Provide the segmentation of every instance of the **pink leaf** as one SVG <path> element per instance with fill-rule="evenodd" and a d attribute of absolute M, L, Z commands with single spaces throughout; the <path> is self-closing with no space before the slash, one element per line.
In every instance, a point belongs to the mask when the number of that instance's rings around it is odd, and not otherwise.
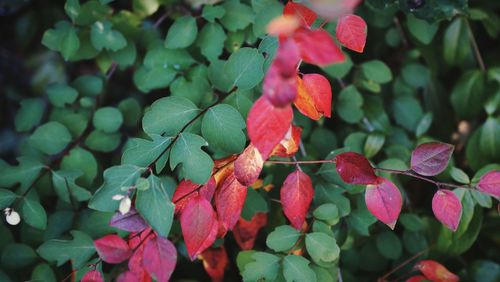
<path fill-rule="evenodd" d="M 337 46 L 328 32 L 324 30 L 318 30 L 320 29 L 312 30 L 302 28 L 297 31 L 293 37 L 299 48 L 302 59 L 307 63 L 323 66 L 344 62 L 345 56 L 341 49 Z"/>
<path fill-rule="evenodd" d="M 234 174 L 237 180 L 242 184 L 246 186 L 252 185 L 258 178 L 264 165 L 264 161 L 260 153 L 254 145 L 250 144 L 244 151 L 243 153 L 239 155 L 234 164 Z"/>
<path fill-rule="evenodd" d="M 216 188 L 216 184 L 215 180 L 212 176 L 206 184 L 202 185 L 191 182 L 191 180 L 182 180 L 178 185 L 174 193 L 172 200 L 175 204 L 175 212 L 176 214 L 180 213 L 185 206 L 189 201 L 192 198 L 197 194 L 192 192 L 199 188 L 199 193 L 206 199 L 210 202 L 214 194 Z"/>
<path fill-rule="evenodd" d="M 233 174 L 230 174 L 225 180 L 220 188 L 216 191 L 215 198 L 215 204 L 218 218 L 221 223 L 225 229 L 230 230 L 235 226 L 240 216 L 246 197 L 247 191 L 247 187 L 240 184 Z"/>
<path fill-rule="evenodd" d="M 430 176 L 436 175 L 440 173 L 445 170 L 451 157 L 452 153 L 454 149 L 454 146 L 449 144 L 437 142 L 430 142 L 419 145 L 412 153 L 411 160 L 411 169 L 421 175 Z"/>
<path fill-rule="evenodd" d="M 88 272 L 82 277 L 81 282 L 102 282 L 104 281 L 101 273 L 97 270 L 92 270 Z"/>
<path fill-rule="evenodd" d="M 500 198 L 500 170 L 494 170 L 488 172 L 481 177 L 479 182 L 477 186 L 479 191 L 490 195 L 496 198 Z"/>
<path fill-rule="evenodd" d="M 353 152 L 345 152 L 347 153 L 342 153 L 336 156 L 335 160 L 336 164 L 336 169 L 339 175 L 343 181 L 349 184 L 374 184 L 377 180 L 374 170 L 367 159 L 363 155 Z"/>
<path fill-rule="evenodd" d="M 285 15 L 294 15 L 298 17 L 301 21 L 301 23 L 305 26 L 310 26 L 313 24 L 317 17 L 316 13 L 307 7 L 299 3 L 295 3 L 291 1 L 288 1 L 284 8 L 283 13 Z"/>
<path fill-rule="evenodd" d="M 440 189 L 434 195 L 432 202 L 432 209 L 435 216 L 439 221 L 450 229 L 456 231 L 458 227 L 461 218 L 462 212 L 462 206 L 460 201 L 456 195 L 452 191 Z"/>
<path fill-rule="evenodd" d="M 131 251 L 127 242 L 117 235 L 111 234 L 103 237 L 94 241 L 94 244 L 98 253 L 102 260 L 109 263 L 114 264 L 120 263 L 128 259 L 131 255 Z"/>
<path fill-rule="evenodd" d="M 187 250 L 191 260 L 194 260 L 198 254 L 202 252 L 207 248 L 215 241 L 218 229 L 218 223 L 216 219 L 216 215 L 209 201 L 199 195 L 197 195 L 189 200 L 189 201 L 182 212 L 180 218 L 181 227 Z"/>
<path fill-rule="evenodd" d="M 168 239 L 158 236 L 150 240 L 145 244 L 143 255 L 143 265 L 145 270 L 159 282 L 169 281 L 170 277 L 174 270 L 177 260 L 177 252 L 175 247 Z"/>
<path fill-rule="evenodd" d="M 118 212 L 111 218 L 109 225 L 129 232 L 138 232 L 142 231 L 148 227 L 147 223 L 144 220 L 132 206 L 129 212 L 123 215 Z"/>
<path fill-rule="evenodd" d="M 336 29 L 336 34 L 337 38 L 341 44 L 348 48 L 357 52 L 362 53 L 365 46 L 367 33 L 367 26 L 364 20 L 360 17 L 356 15 L 345 15 L 339 18 Z"/>
<path fill-rule="evenodd" d="M 365 194 L 365 200 L 367 208 L 374 216 L 392 229 L 394 228 L 402 208 L 402 197 L 400 191 L 393 183 L 386 179 L 381 177 L 377 177 L 377 183 L 368 185 Z"/>
<path fill-rule="evenodd" d="M 305 218 L 313 197 L 314 192 L 311 180 L 308 175 L 300 170 L 297 170 L 288 175 L 284 182 L 280 192 L 280 197 L 283 208 L 283 211 L 285 215 L 296 229 L 300 230 L 305 221 Z"/>
<path fill-rule="evenodd" d="M 273 149 L 283 139 L 291 125 L 291 123 L 293 116 L 293 111 L 290 105 L 283 108 L 274 107 L 265 97 L 260 97 L 254 104 L 250 110 L 247 120 L 247 124 L 248 134 L 252 143 L 259 151 L 263 160 L 266 160 Z"/>

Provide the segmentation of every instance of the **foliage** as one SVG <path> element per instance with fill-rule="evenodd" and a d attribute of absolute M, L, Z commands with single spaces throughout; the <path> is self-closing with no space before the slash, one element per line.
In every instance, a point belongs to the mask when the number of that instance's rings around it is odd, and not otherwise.
<path fill-rule="evenodd" d="M 498 250 L 498 213 L 494 208 L 500 196 L 500 71 L 498 49 L 500 30 L 500 4 L 495 1 L 394 0 L 284 2 L 276 0 L 175 1 L 154 0 L 63 0 L 50 2 L 10 1 L 0 4 L 4 46 L 0 48 L 1 123 L 0 206 L 5 215 L 0 226 L 0 281 L 44 280 L 107 281 L 164 281 L 189 279 L 203 281 L 402 281 L 497 281 L 500 277 Z"/>

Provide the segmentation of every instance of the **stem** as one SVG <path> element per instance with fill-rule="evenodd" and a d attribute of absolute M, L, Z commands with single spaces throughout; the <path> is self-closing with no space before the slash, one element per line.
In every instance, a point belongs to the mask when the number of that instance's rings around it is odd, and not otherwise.
<path fill-rule="evenodd" d="M 459 185 L 448 183 L 437 181 L 431 179 L 414 173 L 410 171 L 397 170 L 380 168 L 373 168 L 376 170 L 395 174 L 399 174 L 408 176 L 422 180 L 433 184 L 439 188 L 440 187 L 447 187 L 460 188 L 471 189 L 473 188 L 467 185 Z"/>
<path fill-rule="evenodd" d="M 277 164 L 293 165 L 304 164 L 316 164 L 331 163 L 335 163 L 335 160 L 333 159 L 329 160 L 320 160 L 302 161 L 286 161 L 270 160 L 266 161 L 266 163 Z"/>
<path fill-rule="evenodd" d="M 471 42 L 477 62 L 482 72 L 484 72 L 486 71 L 486 67 L 484 63 L 484 61 L 481 54 L 476 41 L 472 30 L 469 22 L 466 18 L 465 20 L 466 24 L 468 30 L 469 38 Z"/>
<path fill-rule="evenodd" d="M 408 259 L 404 261 L 376 281 L 385 281 L 387 277 L 388 277 L 392 274 L 400 269 L 415 259 L 419 257 L 430 250 L 431 247 L 429 247 L 425 249 L 416 254 Z"/>

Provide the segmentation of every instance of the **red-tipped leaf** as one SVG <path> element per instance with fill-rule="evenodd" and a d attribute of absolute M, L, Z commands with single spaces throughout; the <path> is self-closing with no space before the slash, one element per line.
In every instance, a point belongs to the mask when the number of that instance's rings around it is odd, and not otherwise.
<path fill-rule="evenodd" d="M 131 250 L 127 242 L 117 235 L 111 234 L 103 237 L 94 241 L 95 249 L 96 247 L 97 252 L 102 260 L 108 263 L 115 264 L 120 263 L 128 259 L 131 255 Z"/>
<path fill-rule="evenodd" d="M 323 66 L 344 62 L 345 56 L 341 49 L 336 44 L 333 39 L 327 31 L 318 29 L 312 30 L 302 28 L 295 33 L 293 37 L 299 48 L 302 59 L 307 63 Z"/>
<path fill-rule="evenodd" d="M 362 185 L 372 184 L 376 183 L 377 177 L 373 168 L 370 164 L 368 160 L 362 155 L 354 152 L 345 152 L 347 153 L 342 153 L 336 156 L 335 160 L 336 162 L 336 169 L 339 175 L 343 181 L 349 184 L 364 184 Z"/>
<path fill-rule="evenodd" d="M 249 250 L 253 248 L 257 235 L 261 228 L 267 224 L 267 213 L 256 213 L 249 222 L 243 218 L 240 218 L 235 226 L 233 230 L 233 234 L 236 241 L 242 250 Z"/>
<path fill-rule="evenodd" d="M 452 154 L 454 149 L 453 145 L 444 143 L 436 142 L 430 142 L 419 145 L 412 153 L 411 158 L 411 169 L 417 173 L 421 175 L 429 176 L 433 176 L 438 174 L 445 170 L 447 166 Z"/>
<path fill-rule="evenodd" d="M 461 218 L 462 212 L 462 206 L 460 201 L 456 195 L 452 191 L 448 190 L 440 189 L 434 195 L 432 201 L 432 209 L 435 216 L 440 222 L 453 231 L 457 230 Z"/>
<path fill-rule="evenodd" d="M 221 187 L 216 191 L 215 196 L 215 203 L 217 215 L 219 222 L 223 225 L 225 229 L 230 230 L 235 226 L 240 216 L 246 196 L 247 192 L 247 187 L 240 184 L 233 173 L 226 178 Z"/>
<path fill-rule="evenodd" d="M 367 30 L 367 26 L 364 20 L 360 17 L 356 15 L 348 14 L 350 15 L 345 15 L 339 18 L 336 28 L 336 36 L 340 43 L 349 49 L 361 53 L 363 52 L 366 42 Z"/>
<path fill-rule="evenodd" d="M 479 182 L 477 186 L 478 190 L 482 192 L 490 195 L 496 198 L 500 198 L 500 170 L 494 170 L 489 172 L 488 172 L 481 177 Z"/>
<path fill-rule="evenodd" d="M 100 271 L 96 270 L 92 270 L 88 272 L 82 277 L 81 282 L 102 282 L 104 281 L 102 275 Z"/>
<path fill-rule="evenodd" d="M 421 271 L 424 275 L 426 279 L 435 282 L 455 282 L 459 281 L 459 277 L 451 272 L 444 266 L 436 261 L 430 260 L 424 260 L 419 262 L 415 265 L 415 269 Z"/>
<path fill-rule="evenodd" d="M 301 229 L 305 221 L 305 218 L 313 197 L 314 192 L 311 180 L 309 176 L 300 170 L 296 170 L 287 176 L 280 191 L 280 198 L 284 213 L 291 223 L 292 226 L 299 230 Z"/>
<path fill-rule="evenodd" d="M 169 281 L 171 275 L 175 268 L 177 260 L 177 252 L 175 247 L 168 239 L 158 236 L 148 241 L 145 245 L 143 253 L 143 260 L 142 262 L 145 270 L 153 277 L 159 282 L 165 282 Z"/>
<path fill-rule="evenodd" d="M 326 117 L 330 117 L 331 115 L 332 93 L 329 81 L 323 76 L 319 74 L 307 74 L 302 77 L 302 79 L 298 78 L 298 95 L 294 103 L 300 112 L 312 119 L 316 120 L 320 119 L 323 115 Z"/>
<path fill-rule="evenodd" d="M 402 197 L 400 191 L 393 183 L 386 179 L 378 176 L 376 184 L 367 185 L 365 193 L 365 202 L 368 209 L 374 216 L 392 229 L 394 228 L 402 208 Z"/>
<path fill-rule="evenodd" d="M 248 134 L 252 143 L 259 151 L 263 160 L 266 160 L 273 149 L 283 138 L 290 127 L 293 116 L 293 112 L 291 106 L 288 106 L 281 108 L 274 107 L 265 97 L 260 97 L 254 104 L 250 110 L 247 120 L 247 124 Z"/>

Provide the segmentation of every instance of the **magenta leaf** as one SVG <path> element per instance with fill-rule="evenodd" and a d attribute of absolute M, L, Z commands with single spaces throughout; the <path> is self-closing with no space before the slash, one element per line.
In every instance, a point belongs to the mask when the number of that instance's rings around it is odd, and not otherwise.
<path fill-rule="evenodd" d="M 400 191 L 393 183 L 386 179 L 378 176 L 376 184 L 368 185 L 365 194 L 365 200 L 367 208 L 374 216 L 392 229 L 394 228 L 402 208 L 402 197 Z"/>
<path fill-rule="evenodd" d="M 456 195 L 452 191 L 440 189 L 434 195 L 432 202 L 432 209 L 435 216 L 439 221 L 450 229 L 456 231 L 458 227 L 461 218 L 462 212 L 462 206 L 460 201 Z"/>
<path fill-rule="evenodd" d="M 500 170 L 494 170 L 488 172 L 481 177 L 479 182 L 477 186 L 478 190 L 482 192 L 490 195 L 498 199 L 500 198 Z"/>
<path fill-rule="evenodd" d="M 102 273 L 97 270 L 92 270 L 88 272 L 82 277 L 81 282 L 102 282 L 104 281 L 102 275 L 100 274 Z"/>
<path fill-rule="evenodd" d="M 443 172 L 446 168 L 450 159 L 454 149 L 453 145 L 444 143 L 436 142 L 431 142 L 429 143 L 421 144 L 412 152 L 411 161 L 411 169 L 417 173 L 421 175 L 429 176 L 433 176 Z"/>
<path fill-rule="evenodd" d="M 147 223 L 144 220 L 132 206 L 129 212 L 123 215 L 118 212 L 111 218 L 109 225 L 125 231 L 132 232 L 138 232 L 142 231 L 148 227 Z"/>
<path fill-rule="evenodd" d="M 175 247 L 168 239 L 158 236 L 150 240 L 146 244 L 143 253 L 143 260 L 142 262 L 145 270 L 153 277 L 159 282 L 165 282 L 169 281 L 171 275 L 175 267 L 177 260 L 177 252 Z"/>
<path fill-rule="evenodd" d="M 367 159 L 363 155 L 353 152 L 345 152 L 347 153 L 342 153 L 336 156 L 336 169 L 343 181 L 349 184 L 361 184 L 365 185 L 370 184 L 374 184 L 377 180 L 374 170 Z"/>
<path fill-rule="evenodd" d="M 131 255 L 131 250 L 127 242 L 117 235 L 111 234 L 103 237 L 94 241 L 95 249 L 96 247 L 97 252 L 103 261 L 113 264 L 120 263 L 128 259 Z"/>

